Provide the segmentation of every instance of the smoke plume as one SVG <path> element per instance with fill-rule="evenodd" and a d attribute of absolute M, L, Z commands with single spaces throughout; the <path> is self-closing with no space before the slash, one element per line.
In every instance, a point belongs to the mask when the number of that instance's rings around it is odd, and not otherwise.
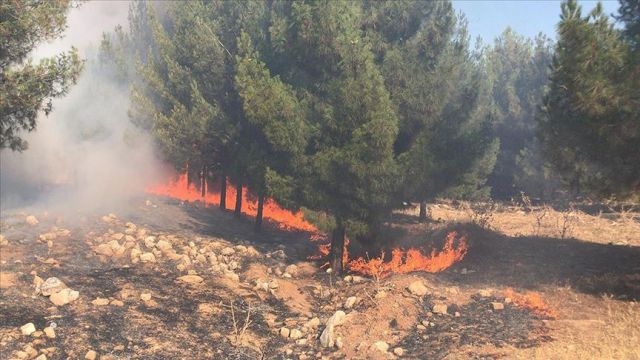
<path fill-rule="evenodd" d="M 110 1 L 106 2 L 87 2 L 69 12 L 68 27 L 63 38 L 38 47 L 33 55 L 34 59 L 50 56 L 67 50 L 74 45 L 86 61 L 84 70 L 79 81 L 64 98 L 54 100 L 54 109 L 49 116 L 40 115 L 36 130 L 24 136 L 30 147 L 21 153 L 4 150 L 0 153 L 0 201 L 2 209 L 13 209 L 26 206 L 36 206 L 45 209 L 77 212 L 104 211 L 117 211 L 125 208 L 131 198 L 142 193 L 147 185 L 159 176 L 160 163 L 155 155 L 153 144 L 149 136 L 132 125 L 127 115 L 130 103 L 128 86 L 117 82 L 102 67 L 96 56 L 102 33 L 111 30 L 119 24 L 126 28 L 129 2 Z"/>

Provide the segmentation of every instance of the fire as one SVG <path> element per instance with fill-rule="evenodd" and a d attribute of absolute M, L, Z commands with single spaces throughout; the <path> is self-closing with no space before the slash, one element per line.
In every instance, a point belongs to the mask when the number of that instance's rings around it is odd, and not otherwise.
<path fill-rule="evenodd" d="M 365 260 L 364 258 L 360 257 L 348 263 L 348 267 L 352 271 L 371 276 L 377 279 L 385 278 L 394 273 L 407 273 L 417 271 L 424 271 L 433 273 L 442 271 L 463 259 L 468 250 L 466 239 L 464 236 L 459 236 L 457 248 L 454 244 L 458 234 L 455 232 L 450 232 L 447 236 L 443 249 L 440 252 L 433 248 L 429 255 L 424 255 L 420 249 L 414 248 L 404 251 L 398 248 L 392 250 L 391 256 L 391 260 L 387 262 L 384 261 L 385 253 L 381 253 L 380 257 Z"/>
<path fill-rule="evenodd" d="M 380 279 L 395 273 L 405 273 L 417 271 L 438 272 L 446 269 L 462 259 L 467 253 L 467 244 L 464 236 L 460 236 L 457 242 L 457 246 L 453 246 L 458 235 L 456 232 L 450 232 L 447 237 L 443 249 L 439 251 L 433 250 L 426 256 L 420 249 L 412 248 L 405 251 L 399 248 L 392 251 L 390 261 L 386 262 L 384 252 L 377 258 L 365 260 L 361 257 L 349 262 L 349 254 L 348 249 L 349 239 L 345 239 L 343 262 L 350 271 L 367 275 Z M 321 233 L 317 227 L 305 220 L 302 212 L 292 212 L 284 209 L 271 199 L 265 199 L 263 210 L 263 217 L 277 223 L 279 228 L 286 230 L 299 230 L 312 233 L 311 240 L 319 243 L 318 247 L 319 255 L 310 257 L 310 259 L 317 259 L 326 258 L 330 252 L 330 244 L 325 233 Z M 188 179 L 185 173 L 166 183 L 148 187 L 145 192 L 157 195 L 167 196 L 176 199 L 193 202 L 200 201 L 207 205 L 220 205 L 220 191 L 206 188 L 205 195 L 192 184 L 188 184 Z M 258 204 L 256 199 L 251 199 L 245 190 L 243 193 L 242 214 L 256 217 Z M 236 188 L 229 181 L 227 185 L 226 198 L 226 204 L 235 204 Z"/>
<path fill-rule="evenodd" d="M 548 305 L 544 300 L 541 295 L 537 292 L 530 291 L 523 294 L 517 293 L 513 289 L 509 288 L 502 293 L 505 298 L 511 298 L 513 303 L 517 306 L 529 309 L 538 314 L 552 318 L 557 318 L 557 313 L 552 309 Z"/>
<path fill-rule="evenodd" d="M 146 189 L 146 192 L 153 194 L 166 196 L 185 201 L 200 201 L 208 205 L 219 205 L 221 196 L 218 190 L 207 189 L 204 198 L 200 191 L 192 184 L 188 184 L 187 175 L 183 174 L 176 179 L 163 184 L 152 186 Z M 292 212 L 282 208 L 276 202 L 271 199 L 265 199 L 263 210 L 263 217 L 276 222 L 281 229 L 290 230 L 299 230 L 317 233 L 318 229 L 315 226 L 305 220 L 302 212 Z M 258 207 L 257 200 L 249 198 L 245 190 L 243 193 L 242 213 L 251 216 L 256 216 Z M 231 205 L 235 204 L 236 188 L 228 181 L 226 195 L 226 203 Z"/>

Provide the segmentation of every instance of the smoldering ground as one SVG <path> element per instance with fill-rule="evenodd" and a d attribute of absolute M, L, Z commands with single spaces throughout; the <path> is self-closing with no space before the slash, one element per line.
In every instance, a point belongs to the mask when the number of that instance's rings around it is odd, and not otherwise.
<path fill-rule="evenodd" d="M 78 82 L 65 97 L 54 100 L 54 108 L 50 116 L 40 115 L 36 130 L 23 136 L 29 142 L 29 148 L 23 152 L 13 152 L 7 149 L 1 152 L 0 198 L 2 210 L 35 207 L 45 210 L 71 212 L 114 211 L 126 209 L 129 199 L 142 194 L 145 187 L 158 176 L 160 167 L 150 136 L 133 125 L 127 115 L 130 103 L 128 85 L 117 82 L 112 75 L 98 59 L 98 49 L 103 32 L 110 31 L 118 24 L 126 28 L 129 2 L 112 1 L 104 2 L 97 1 L 84 3 L 70 10 L 67 29 L 63 38 L 38 47 L 32 56 L 35 60 L 69 50 L 74 45 L 85 60 L 85 67 Z"/>

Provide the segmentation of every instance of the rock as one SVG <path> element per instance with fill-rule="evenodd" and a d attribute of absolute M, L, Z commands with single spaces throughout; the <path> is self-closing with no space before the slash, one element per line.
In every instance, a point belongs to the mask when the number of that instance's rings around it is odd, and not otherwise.
<path fill-rule="evenodd" d="M 382 352 L 387 352 L 389 348 L 389 346 L 386 342 L 382 341 L 376 341 L 375 343 L 374 341 L 373 348 L 374 348 Z"/>
<path fill-rule="evenodd" d="M 19 328 L 21 332 L 21 333 L 26 336 L 28 336 L 32 334 L 36 331 L 35 325 L 32 323 L 28 323 Z"/>
<path fill-rule="evenodd" d="M 33 215 L 30 215 L 26 217 L 25 222 L 30 225 L 37 225 L 39 222 L 37 218 Z"/>
<path fill-rule="evenodd" d="M 334 330 L 335 326 L 340 325 L 346 315 L 344 312 L 339 310 L 334 313 L 326 322 L 326 326 L 321 335 L 320 338 L 321 345 L 324 347 L 333 347 L 335 344 L 335 337 Z"/>
<path fill-rule="evenodd" d="M 296 329 L 291 329 L 289 336 L 290 338 L 295 340 L 301 338 L 303 334 L 302 333 L 300 330 Z"/>
<path fill-rule="evenodd" d="M 89 350 L 85 355 L 84 359 L 87 360 L 93 360 L 97 359 L 97 353 L 93 350 Z"/>
<path fill-rule="evenodd" d="M 221 254 L 225 256 L 230 256 L 235 254 L 235 250 L 233 248 L 229 247 L 224 247 L 226 248 L 222 249 Z"/>
<path fill-rule="evenodd" d="M 432 309 L 432 312 L 436 314 L 447 314 L 447 310 L 448 306 L 445 304 L 435 304 Z"/>
<path fill-rule="evenodd" d="M 38 338 L 43 335 L 43 331 L 39 331 L 39 330 L 31 334 L 32 336 L 33 337 Z"/>
<path fill-rule="evenodd" d="M 510 304 L 512 301 L 513 300 L 509 297 L 507 297 L 504 299 L 504 303 L 506 304 Z"/>
<path fill-rule="evenodd" d="M 346 315 L 344 311 L 337 310 L 327 321 L 326 324 L 327 326 L 332 325 L 340 325 L 344 319 Z"/>
<path fill-rule="evenodd" d="M 320 325 L 320 321 L 318 317 L 314 317 L 305 324 L 304 326 L 308 328 L 313 329 L 317 328 Z"/>
<path fill-rule="evenodd" d="M 155 262 L 156 260 L 155 255 L 152 253 L 148 252 L 140 255 L 140 257 L 139 257 L 141 262 Z"/>
<path fill-rule="evenodd" d="M 285 269 L 285 273 L 287 273 L 291 275 L 292 276 L 297 276 L 298 274 L 298 267 L 294 264 L 290 264 L 292 265 L 288 265 Z"/>
<path fill-rule="evenodd" d="M 18 351 L 14 353 L 14 354 L 17 359 L 27 359 L 29 358 L 29 354 L 23 351 Z"/>
<path fill-rule="evenodd" d="M 156 245 L 157 248 L 163 252 L 165 252 L 172 249 L 172 244 L 165 240 L 159 240 Z"/>
<path fill-rule="evenodd" d="M 112 300 L 110 303 L 111 305 L 120 307 L 124 306 L 124 302 L 120 300 L 115 299 L 117 300 Z"/>
<path fill-rule="evenodd" d="M 156 238 L 155 236 L 147 236 L 144 240 L 145 246 L 148 248 L 152 248 L 155 246 Z"/>
<path fill-rule="evenodd" d="M 112 254 L 114 253 L 112 247 L 108 243 L 102 244 L 101 244 L 97 246 L 94 248 L 94 252 L 100 255 L 109 256 L 109 257 L 114 255 Z"/>
<path fill-rule="evenodd" d="M 284 327 L 282 327 L 279 332 L 282 337 L 287 338 L 288 338 L 290 334 L 290 330 L 288 328 Z"/>
<path fill-rule="evenodd" d="M 186 275 L 179 277 L 176 279 L 180 281 L 185 283 L 194 284 L 199 283 L 203 281 L 203 278 L 198 275 Z"/>
<path fill-rule="evenodd" d="M 343 280 L 348 283 L 352 281 L 353 279 L 354 278 L 350 275 L 346 275 L 348 276 L 345 276 Z"/>
<path fill-rule="evenodd" d="M 3 236 L 5 235 L 0 234 L 0 246 L 3 246 L 8 245 L 8 240 Z"/>
<path fill-rule="evenodd" d="M 112 235 L 111 234 L 111 238 L 114 240 L 118 241 L 124 238 L 125 236 L 125 234 L 121 233 L 116 233 Z"/>
<path fill-rule="evenodd" d="M 422 297 L 423 296 L 427 294 L 428 290 L 428 289 L 424 284 L 422 281 L 413 281 L 408 287 L 409 292 L 414 295 Z"/>
<path fill-rule="evenodd" d="M 492 295 L 492 291 L 487 289 L 482 289 L 478 291 L 478 294 L 482 297 L 490 297 Z"/>
<path fill-rule="evenodd" d="M 56 277 L 51 277 L 47 279 L 40 286 L 40 290 L 41 294 L 45 296 L 49 296 L 52 294 L 60 291 L 67 288 L 66 284 L 65 284 L 60 280 Z"/>
<path fill-rule="evenodd" d="M 493 310 L 503 310 L 504 308 L 504 304 L 500 302 L 493 302 L 491 303 Z"/>
<path fill-rule="evenodd" d="M 341 349 L 344 345 L 342 338 L 343 337 L 338 336 L 335 340 L 335 344 L 336 348 Z"/>
<path fill-rule="evenodd" d="M 144 301 L 150 301 L 152 297 L 150 293 L 142 293 L 140 296 L 140 298 Z"/>
<path fill-rule="evenodd" d="M 346 309 L 350 309 L 354 306 L 357 301 L 357 297 L 353 296 L 350 297 L 346 299 L 344 306 Z"/>
<path fill-rule="evenodd" d="M 296 344 L 299 345 L 306 345 L 307 341 L 307 339 L 303 338 L 301 339 L 296 340 Z M 336 339 L 336 347 L 337 345 L 337 340 L 339 339 Z"/>
<path fill-rule="evenodd" d="M 404 349 L 400 347 L 395 347 L 397 348 L 394 348 L 393 352 L 396 356 L 400 357 L 404 355 Z"/>
<path fill-rule="evenodd" d="M 56 337 L 55 331 L 53 327 L 45 327 L 43 330 L 44 334 L 49 338 L 53 338 L 52 339 Z"/>
<path fill-rule="evenodd" d="M 141 250 L 135 247 L 133 249 L 132 247 L 130 254 L 130 258 L 132 263 L 136 263 L 140 260 L 139 258 L 142 253 Z"/>
<path fill-rule="evenodd" d="M 42 354 L 38 356 L 33 360 L 46 360 L 47 358 L 45 354 Z"/>
<path fill-rule="evenodd" d="M 320 342 L 323 347 L 333 347 L 335 344 L 335 342 L 334 325 L 330 325 L 326 326 L 322 333 L 320 337 Z"/>
<path fill-rule="evenodd" d="M 57 306 L 62 306 L 74 301 L 79 298 L 79 292 L 68 288 L 55 293 L 51 294 L 50 299 L 53 304 Z"/>
<path fill-rule="evenodd" d="M 96 299 L 92 301 L 92 304 L 96 306 L 104 306 L 109 304 L 109 300 L 105 298 L 96 298 Z"/>

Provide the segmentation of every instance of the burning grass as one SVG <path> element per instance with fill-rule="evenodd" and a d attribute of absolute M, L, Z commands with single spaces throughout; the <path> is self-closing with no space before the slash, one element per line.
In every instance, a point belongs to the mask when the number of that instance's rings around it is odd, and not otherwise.
<path fill-rule="evenodd" d="M 532 310 L 534 312 L 542 316 L 548 317 L 554 319 L 558 317 L 558 315 L 554 310 L 550 308 L 546 302 L 539 293 L 531 291 L 527 292 L 523 294 L 515 292 L 513 289 L 509 288 L 502 293 L 505 298 L 510 298 L 514 304 L 520 307 Z"/>
<path fill-rule="evenodd" d="M 442 271 L 450 267 L 454 264 L 462 260 L 468 251 L 468 247 L 466 239 L 464 235 L 458 236 L 458 233 L 454 231 L 449 233 L 446 238 L 444 246 L 440 252 L 433 248 L 430 254 L 424 255 L 420 249 L 415 248 L 411 248 L 406 251 L 399 248 L 392 250 L 390 261 L 386 262 L 384 251 L 379 257 L 371 259 L 366 259 L 360 257 L 348 263 L 348 267 L 352 271 L 373 277 L 377 279 L 383 279 L 395 273 L 401 274 L 417 271 L 423 271 L 433 273 Z"/>
<path fill-rule="evenodd" d="M 205 195 L 192 184 L 188 184 L 187 174 L 182 174 L 175 179 L 171 180 L 164 184 L 160 184 L 147 188 L 146 192 L 152 194 L 165 196 L 180 200 L 193 202 L 200 201 L 208 205 L 220 205 L 221 193 L 212 189 L 206 189 Z M 317 232 L 318 230 L 315 226 L 304 219 L 302 211 L 294 212 L 284 209 L 271 199 L 266 199 L 264 204 L 263 217 L 271 220 L 277 223 L 280 229 L 287 230 L 298 230 L 312 232 Z M 242 213 L 249 216 L 256 217 L 258 206 L 257 199 L 252 199 L 245 190 L 243 193 Z M 237 190 L 234 185 L 229 182 L 227 183 L 226 200 L 226 204 L 233 204 L 235 201 Z"/>

